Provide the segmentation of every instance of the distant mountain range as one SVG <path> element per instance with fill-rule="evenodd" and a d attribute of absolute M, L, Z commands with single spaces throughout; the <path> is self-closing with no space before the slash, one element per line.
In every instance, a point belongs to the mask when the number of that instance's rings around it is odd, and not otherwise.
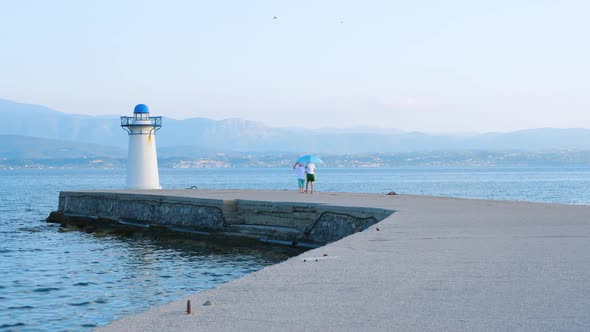
<path fill-rule="evenodd" d="M 523 130 L 508 133 L 462 134 L 431 134 L 416 132 L 406 132 L 394 129 L 370 128 L 328 129 L 273 128 L 258 122 L 236 119 L 215 120 L 203 118 L 195 118 L 180 120 L 163 117 L 163 128 L 157 134 L 157 143 L 162 156 L 168 154 L 163 148 L 168 147 L 171 154 L 177 155 L 208 152 L 262 152 L 350 154 L 371 152 L 376 153 L 392 153 L 445 150 L 519 150 L 536 151 L 561 150 L 590 150 L 590 130 L 577 128 L 569 129 L 548 128 Z M 56 140 L 114 146 L 125 149 L 127 142 L 127 135 L 120 127 L 119 116 L 94 116 L 67 114 L 39 105 L 24 104 L 0 99 L 0 134 L 25 136 Z"/>

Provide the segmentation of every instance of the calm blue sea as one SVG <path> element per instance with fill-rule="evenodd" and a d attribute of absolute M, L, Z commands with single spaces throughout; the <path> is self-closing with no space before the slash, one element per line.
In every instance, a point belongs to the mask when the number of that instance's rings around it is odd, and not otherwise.
<path fill-rule="evenodd" d="M 143 238 L 129 238 L 91 234 L 78 231 L 62 231 L 59 226 L 44 222 L 49 212 L 56 209 L 59 191 L 81 189 L 121 189 L 125 184 L 124 170 L 0 170 L 0 330 L 41 330 L 46 331 L 69 330 L 88 330 L 126 315 L 181 298 L 186 294 L 210 288 L 284 259 L 283 255 L 239 249 L 223 249 L 202 245 L 188 246 L 184 244 L 165 243 Z M 590 204 L 590 166 L 562 168 L 547 167 L 407 168 L 385 169 L 318 169 L 316 191 L 400 193 L 511 200 L 520 200 L 574 204 Z M 226 188 L 296 190 L 296 178 L 292 169 L 160 169 L 161 183 L 164 188 Z"/>

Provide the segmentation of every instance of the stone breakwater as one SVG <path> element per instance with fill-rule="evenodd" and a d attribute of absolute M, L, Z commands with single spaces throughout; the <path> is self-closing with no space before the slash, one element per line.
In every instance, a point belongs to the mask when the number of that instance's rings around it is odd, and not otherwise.
<path fill-rule="evenodd" d="M 194 197 L 195 190 L 181 190 L 177 191 L 112 191 L 106 192 L 88 191 L 60 192 L 58 210 L 49 214 L 48 221 L 94 228 L 110 228 L 108 227 L 147 229 L 185 237 L 236 238 L 282 244 L 317 246 L 332 242 L 365 229 L 391 215 L 395 211 L 381 208 L 341 206 L 309 202 L 291 202 L 268 200 L 248 200 L 233 198 L 212 198 Z"/>

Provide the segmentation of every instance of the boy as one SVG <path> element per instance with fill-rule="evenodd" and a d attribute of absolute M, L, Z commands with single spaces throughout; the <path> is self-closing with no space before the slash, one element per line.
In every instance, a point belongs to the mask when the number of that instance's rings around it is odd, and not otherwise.
<path fill-rule="evenodd" d="M 313 194 L 314 188 L 314 183 L 316 179 L 315 176 L 315 167 L 314 163 L 309 162 L 305 168 L 306 178 L 306 182 L 305 191 L 307 194 L 309 185 L 311 182 L 311 189 L 310 193 Z"/>

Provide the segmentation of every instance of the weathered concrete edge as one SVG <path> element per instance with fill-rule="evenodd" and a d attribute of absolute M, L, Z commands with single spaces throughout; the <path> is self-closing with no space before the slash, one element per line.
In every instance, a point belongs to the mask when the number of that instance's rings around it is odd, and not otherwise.
<path fill-rule="evenodd" d="M 192 235 L 210 235 L 209 232 L 214 232 L 216 236 L 210 238 L 242 237 L 250 240 L 254 238 L 268 243 L 281 244 L 297 244 L 304 247 L 318 247 L 326 243 L 332 242 L 354 233 L 361 231 L 393 214 L 396 210 L 358 206 L 344 206 L 321 203 L 232 199 L 223 199 L 192 197 L 155 192 L 150 194 L 103 191 L 60 191 L 58 210 L 50 214 L 47 221 L 83 226 L 87 225 L 97 227 L 101 225 L 131 227 L 156 227 L 161 231 L 163 226 L 166 230 Z M 188 227 L 184 224 L 170 224 L 152 223 L 147 220 L 136 220 L 112 211 L 112 205 L 108 211 L 93 208 L 69 207 L 71 198 L 87 199 L 92 201 L 105 200 L 138 204 L 153 204 L 161 207 L 165 204 L 170 205 L 185 205 L 195 207 L 213 208 L 219 211 L 209 211 L 204 214 L 221 214 L 223 225 L 204 227 Z M 229 222 L 227 214 L 227 206 L 233 206 L 244 213 L 249 213 L 250 222 Z M 296 215 L 304 215 L 298 219 L 307 219 L 305 227 L 293 228 L 288 221 L 294 219 Z M 320 230 L 313 230 L 316 234 L 309 235 L 315 226 Z M 272 221 L 256 223 L 262 219 Z M 356 223 L 360 220 L 361 224 Z"/>
<path fill-rule="evenodd" d="M 260 200 L 232 199 L 225 199 L 205 198 L 182 196 L 173 196 L 162 194 L 150 194 L 128 193 L 101 191 L 63 191 L 59 193 L 60 202 L 62 197 L 70 196 L 73 197 L 108 197 L 114 195 L 121 196 L 123 199 L 132 201 L 133 197 L 139 197 L 143 200 L 158 202 L 167 202 L 176 203 L 183 202 L 189 204 L 193 204 L 197 203 L 214 207 L 222 207 L 224 202 L 231 202 L 235 201 L 241 204 L 248 204 L 253 202 L 264 203 L 268 206 L 292 206 L 307 207 L 309 206 L 318 207 L 325 210 L 336 208 L 342 211 L 356 212 L 357 213 L 368 212 L 386 215 L 383 219 L 390 216 L 395 210 L 383 208 L 368 207 L 360 206 L 351 206 L 337 205 L 322 203 L 317 203 L 286 201 L 276 202 Z"/>

